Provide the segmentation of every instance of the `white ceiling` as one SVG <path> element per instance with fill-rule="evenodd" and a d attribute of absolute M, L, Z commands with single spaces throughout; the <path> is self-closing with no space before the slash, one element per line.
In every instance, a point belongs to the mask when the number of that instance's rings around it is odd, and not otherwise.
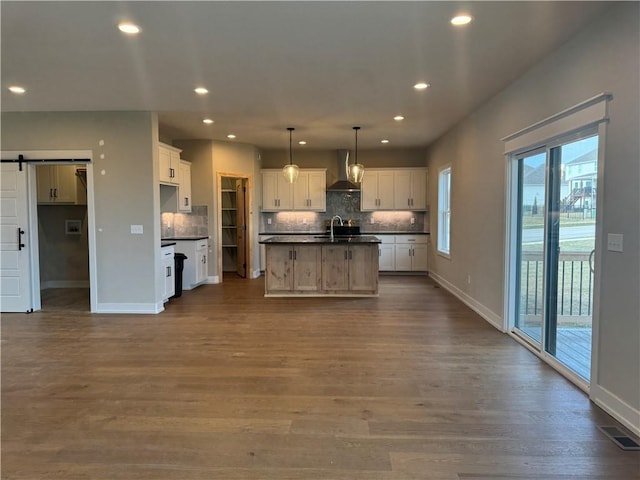
<path fill-rule="evenodd" d="M 308 148 L 350 148 L 353 142 L 352 125 L 360 125 L 359 146 L 384 148 L 379 140 L 389 138 L 388 148 L 426 146 L 472 110 L 520 76 L 610 4 L 606 2 L 216 2 L 13 2 L 1 1 L 1 23 L 2 111 L 142 110 L 159 112 L 162 136 L 174 139 L 199 138 L 226 140 L 227 133 L 237 134 L 237 141 L 268 148 L 288 148 L 288 125 L 296 128 L 293 141 L 308 140 Z M 123 19 L 138 23 L 143 31 L 136 37 L 125 37 L 115 26 Z M 467 27 L 455 28 L 448 21 L 461 10 L 472 14 L 475 20 Z M 6 89 L 11 83 L 26 86 L 27 93 L 18 97 Z M 211 92 L 203 98 L 193 94 L 196 85 L 205 85 Z M 422 79 L 432 87 L 420 93 L 411 87 Z M 208 127 L 200 121 L 209 116 L 216 122 Z M 400 123 L 393 120 L 396 113 L 407 117 Z"/>

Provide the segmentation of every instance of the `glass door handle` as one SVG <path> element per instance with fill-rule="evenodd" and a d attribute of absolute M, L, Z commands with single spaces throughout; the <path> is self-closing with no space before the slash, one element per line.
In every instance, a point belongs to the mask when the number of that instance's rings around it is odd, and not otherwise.
<path fill-rule="evenodd" d="M 591 271 L 591 273 L 595 273 L 594 265 L 594 261 L 595 249 L 593 249 L 590 254 L 589 257 L 589 267 Z"/>

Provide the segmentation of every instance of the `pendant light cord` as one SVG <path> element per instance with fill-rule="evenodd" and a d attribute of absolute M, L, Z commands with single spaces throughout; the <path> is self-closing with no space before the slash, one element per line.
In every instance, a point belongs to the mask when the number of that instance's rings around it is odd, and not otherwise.
<path fill-rule="evenodd" d="M 354 126 L 353 129 L 355 132 L 355 163 L 357 166 L 358 162 L 357 160 L 358 148 L 358 130 L 361 128 L 358 126 Z"/>
<path fill-rule="evenodd" d="M 295 129 L 292 127 L 288 127 L 290 138 L 290 151 L 289 149 L 290 157 L 290 165 L 292 165 L 292 131 Z"/>

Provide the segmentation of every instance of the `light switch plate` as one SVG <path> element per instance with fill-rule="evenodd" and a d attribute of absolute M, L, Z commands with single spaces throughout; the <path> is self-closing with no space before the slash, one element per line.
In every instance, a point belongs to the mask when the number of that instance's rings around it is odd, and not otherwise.
<path fill-rule="evenodd" d="M 143 225 L 131 225 L 131 234 L 143 234 Z"/>
<path fill-rule="evenodd" d="M 623 252 L 623 234 L 615 234 L 609 233 L 607 239 L 607 250 L 615 252 Z"/>

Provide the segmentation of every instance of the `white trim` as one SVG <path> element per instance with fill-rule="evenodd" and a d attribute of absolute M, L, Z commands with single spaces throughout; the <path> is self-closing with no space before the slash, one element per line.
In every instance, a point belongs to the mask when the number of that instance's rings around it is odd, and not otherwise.
<path fill-rule="evenodd" d="M 102 313 L 131 314 L 158 314 L 164 310 L 164 302 L 159 302 L 157 303 L 98 303 L 96 311 L 91 313 Z"/>
<path fill-rule="evenodd" d="M 37 176 L 34 164 L 26 164 L 27 186 L 28 218 L 29 244 L 30 264 L 29 269 L 30 273 L 31 303 L 31 308 L 35 311 L 41 310 L 40 282 L 39 255 L 39 232 L 37 218 Z"/>
<path fill-rule="evenodd" d="M 594 97 L 562 111 L 501 139 L 504 143 L 504 153 L 508 154 L 526 150 L 546 143 L 560 136 L 566 135 L 573 131 L 608 120 L 608 101 L 612 100 L 612 95 L 608 93 L 602 93 Z"/>
<path fill-rule="evenodd" d="M 592 401 L 622 424 L 637 436 L 640 436 L 640 411 L 634 408 L 612 393 L 603 387 L 599 385 L 592 384 L 591 388 L 590 397 Z"/>
<path fill-rule="evenodd" d="M 451 162 L 440 167 L 438 171 L 437 186 L 437 216 L 436 223 L 437 227 L 436 232 L 436 252 L 441 255 L 450 259 L 451 251 L 451 214 L 452 210 L 451 206 L 452 196 L 451 192 L 452 168 Z M 441 248 L 444 238 L 444 233 L 442 218 L 445 211 L 447 212 L 449 217 L 448 228 L 446 232 L 447 242 L 447 249 Z M 443 188 L 443 176 L 445 173 L 448 178 L 447 184 L 446 195 L 444 195 Z M 444 200 L 446 200 L 446 210 L 443 209 Z"/>
<path fill-rule="evenodd" d="M 218 274 L 213 276 L 209 276 L 208 275 L 206 284 L 219 284 L 220 282 Z"/>
<path fill-rule="evenodd" d="M 252 275 L 251 278 L 254 279 L 259 278 L 261 275 L 261 271 L 259 269 L 252 271 Z"/>
<path fill-rule="evenodd" d="M 53 280 L 49 281 L 45 281 L 40 284 L 40 289 L 61 288 L 89 288 L 90 284 L 88 280 Z"/>
<path fill-rule="evenodd" d="M 452 284 L 438 275 L 430 271 L 429 276 L 434 279 L 437 283 L 455 296 L 489 323 L 498 330 L 504 333 L 505 332 L 502 327 L 503 321 L 500 316 L 479 302 L 475 299 L 456 287 Z"/>

